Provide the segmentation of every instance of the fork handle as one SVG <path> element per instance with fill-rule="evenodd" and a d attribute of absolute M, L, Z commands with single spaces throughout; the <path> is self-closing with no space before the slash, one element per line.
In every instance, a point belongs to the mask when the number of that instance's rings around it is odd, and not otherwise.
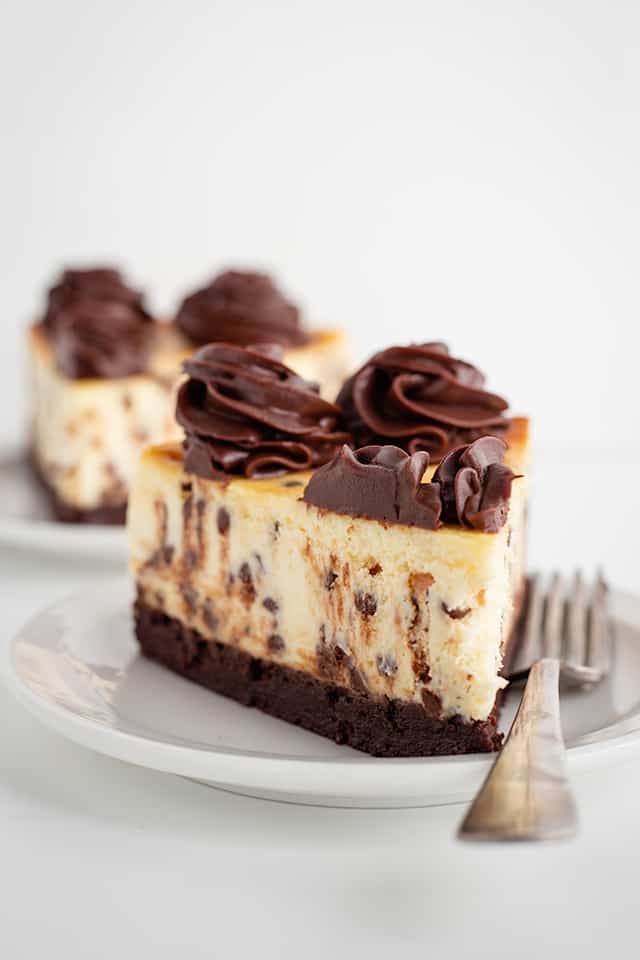
<path fill-rule="evenodd" d="M 466 840 L 487 841 L 567 839 L 575 834 L 577 823 L 576 807 L 566 774 L 566 755 L 561 729 L 559 709 L 559 663 L 557 659 L 545 658 L 533 664 L 520 705 L 506 742 L 469 810 L 459 830 L 459 837 Z"/>

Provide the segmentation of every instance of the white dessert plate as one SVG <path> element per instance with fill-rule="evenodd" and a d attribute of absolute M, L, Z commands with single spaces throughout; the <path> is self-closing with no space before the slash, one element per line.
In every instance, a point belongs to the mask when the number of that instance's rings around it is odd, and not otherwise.
<path fill-rule="evenodd" d="M 0 452 L 0 542 L 49 551 L 126 559 L 126 536 L 124 527 L 89 524 L 74 524 L 57 522 L 52 518 L 46 498 L 32 474 L 23 450 L 9 449 Z"/>
<path fill-rule="evenodd" d="M 492 760 L 486 755 L 438 758 L 377 759 L 346 748 L 207 691 L 140 657 L 131 630 L 130 603 L 131 586 L 121 577 L 106 582 L 100 589 L 67 599 L 35 616 L 3 650 L 0 666 L 3 677 L 18 699 L 47 725 L 81 745 L 128 762 L 195 779 L 225 790 L 268 799 L 331 806 L 384 807 L 426 806 L 467 800 L 475 793 Z M 590 692 L 573 692 L 562 697 L 562 717 L 572 777 L 640 753 L 640 599 L 619 593 L 612 596 L 615 630 L 612 673 L 608 680 Z M 504 723 L 509 724 L 518 694 L 507 699 Z"/>

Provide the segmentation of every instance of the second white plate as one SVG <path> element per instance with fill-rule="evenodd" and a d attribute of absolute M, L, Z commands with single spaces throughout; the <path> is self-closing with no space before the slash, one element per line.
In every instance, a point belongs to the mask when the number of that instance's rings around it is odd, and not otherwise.
<path fill-rule="evenodd" d="M 344 747 L 213 694 L 140 657 L 131 629 L 130 584 L 118 577 L 95 591 L 72 597 L 35 616 L 3 652 L 0 666 L 6 681 L 19 700 L 49 726 L 82 745 L 129 762 L 196 779 L 224 789 L 264 798 L 324 805 L 375 807 L 423 806 L 468 800 L 476 792 L 492 760 L 486 755 L 440 758 L 376 759 Z M 591 692 L 566 694 L 562 701 L 562 719 L 572 775 L 610 763 L 640 748 L 640 599 L 616 593 L 611 599 L 617 627 L 611 677 Z M 517 699 L 509 698 L 502 723 L 508 725 Z"/>
<path fill-rule="evenodd" d="M 46 499 L 33 476 L 27 462 L 23 451 L 9 449 L 0 452 L 0 542 L 32 548 L 69 554 L 115 558 L 124 561 L 126 557 L 126 535 L 123 526 L 61 523 L 52 518 Z"/>

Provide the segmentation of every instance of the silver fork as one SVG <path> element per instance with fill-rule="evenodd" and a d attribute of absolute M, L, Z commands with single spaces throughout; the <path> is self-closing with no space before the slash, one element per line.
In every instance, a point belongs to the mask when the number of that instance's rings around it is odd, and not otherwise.
<path fill-rule="evenodd" d="M 531 579 L 517 662 L 511 676 L 512 682 L 528 674 L 528 679 L 520 705 L 504 746 L 470 808 L 459 830 L 459 837 L 465 840 L 486 841 L 567 839 L 575 834 L 577 823 L 576 805 L 567 779 L 565 750 L 560 723 L 559 702 L 559 680 L 569 686 L 591 687 L 607 676 L 610 663 L 609 624 L 607 614 L 607 586 L 600 575 L 589 591 L 578 573 L 569 588 L 561 576 L 555 573 L 545 594 L 540 576 Z"/>

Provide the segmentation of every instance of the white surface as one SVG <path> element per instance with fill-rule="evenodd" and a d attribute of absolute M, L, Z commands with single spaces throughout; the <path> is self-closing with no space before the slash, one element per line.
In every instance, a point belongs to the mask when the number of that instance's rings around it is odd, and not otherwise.
<path fill-rule="evenodd" d="M 471 800 L 487 774 L 493 758 L 477 756 L 390 759 L 371 758 L 202 690 L 139 656 L 131 629 L 131 583 L 119 576 L 93 590 L 80 592 L 32 617 L 0 659 L 0 674 L 20 701 L 45 724 L 79 744 L 127 762 L 199 780 L 250 796 L 328 806 L 398 808 Z M 602 774 L 613 763 L 640 754 L 640 598 L 613 594 L 611 600 L 615 639 L 612 657 L 613 667 L 608 679 L 589 692 L 568 692 L 562 696 L 562 721 L 570 768 L 574 776 L 597 770 Z M 518 698 L 515 694 L 505 717 L 506 729 Z"/>
<path fill-rule="evenodd" d="M 126 556 L 126 533 L 122 526 L 59 523 L 54 521 L 44 494 L 39 488 L 25 459 L 24 451 L 19 448 L 6 448 L 0 451 L 0 544 L 32 547 L 67 554 L 87 555 L 105 559 L 114 558 L 122 563 Z"/>
<path fill-rule="evenodd" d="M 4 133 L 0 185 L 4 387 L 13 404 L 0 429 L 18 435 L 15 406 L 21 397 L 22 369 L 18 361 L 23 324 L 42 303 L 43 290 L 61 263 L 100 257 L 120 260 L 167 310 L 193 285 L 227 262 L 271 266 L 317 320 L 347 324 L 360 355 L 392 340 L 447 338 L 454 349 L 486 369 L 493 387 L 536 418 L 537 441 L 546 448 L 640 450 L 640 409 L 630 402 L 638 355 L 637 221 L 640 209 L 639 4 L 589 0 L 532 3 L 525 0 L 393 0 L 269 0 L 114 0 L 108 4 L 69 0 L 5 0 L 0 45 L 0 106 Z"/>
<path fill-rule="evenodd" d="M 347 322 L 361 355 L 392 339 L 447 337 L 455 349 L 488 369 L 491 384 L 535 416 L 537 445 L 561 452 L 562 462 L 538 457 L 532 552 L 535 567 L 603 564 L 614 584 L 639 593 L 640 437 L 636 382 L 639 292 L 636 277 L 640 144 L 637 119 L 639 6 L 594 0 L 460 2 L 328 0 L 324 3 L 118 0 L 105 4 L 6 0 L 0 39 L 0 109 L 3 119 L 0 252 L 4 263 L 0 439 L 23 440 L 22 332 L 57 264 L 76 259 L 117 258 L 168 307 L 192 284 L 229 261 L 272 266 L 319 320 Z M 638 951 L 637 915 L 640 767 L 631 762 L 577 786 L 582 832 L 574 844 L 546 848 L 461 846 L 452 840 L 462 807 L 380 812 L 304 808 L 244 799 L 93 754 L 49 732 L 0 688 L 0 953 L 9 960 L 69 960 L 332 957 L 571 958 L 634 957 Z M 3 642 L 39 607 L 100 581 L 101 566 L 0 547 Z"/>
<path fill-rule="evenodd" d="M 291 806 L 241 798 L 94 754 L 47 730 L 0 686 L 0 807 L 2 916 L 0 942 L 3 956 L 16 960 L 44 957 L 63 960 L 110 960 L 122 956 L 166 960 L 231 956 L 276 958 L 357 957 L 388 958 L 390 953 L 445 952 L 458 960 L 482 957 L 536 959 L 564 955 L 596 960 L 634 956 L 637 949 L 637 856 L 640 839 L 640 765 L 630 762 L 576 784 L 582 822 L 576 843 L 542 848 L 457 845 L 453 837 L 463 806 L 400 811 L 353 811 Z M 36 608 L 76 590 L 92 589 L 101 576 L 100 566 L 0 550 L 0 580 L 3 586 L 3 628 L 6 640 Z"/>

